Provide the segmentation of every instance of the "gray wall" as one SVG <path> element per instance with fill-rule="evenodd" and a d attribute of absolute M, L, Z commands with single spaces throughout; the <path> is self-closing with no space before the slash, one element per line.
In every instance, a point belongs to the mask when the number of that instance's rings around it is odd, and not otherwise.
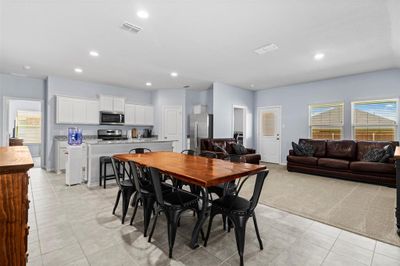
<path fill-rule="evenodd" d="M 343 77 L 332 79 L 276 88 L 257 91 L 254 98 L 255 107 L 274 106 L 278 105 L 282 106 L 282 162 L 286 162 L 286 156 L 291 146 L 291 141 L 297 142 L 298 138 L 309 137 L 308 108 L 309 104 L 336 102 L 340 101 L 345 103 L 345 108 L 344 139 L 351 139 L 351 101 L 378 99 L 393 98 L 399 98 L 400 94 L 400 69 L 393 69 Z M 257 126 L 255 122 L 255 133 L 257 133 Z M 256 116 L 254 121 L 257 121 Z"/>
<path fill-rule="evenodd" d="M 217 82 L 213 84 L 213 103 L 214 125 L 214 138 L 222 138 L 233 137 L 233 109 L 234 105 L 246 107 L 246 129 L 244 145 L 249 148 L 253 147 L 254 141 L 253 126 L 254 96 L 254 92 L 249 90 L 244 89 Z"/>
<path fill-rule="evenodd" d="M 97 99 L 100 94 L 125 97 L 126 99 L 126 103 L 141 104 L 152 104 L 152 91 L 143 90 L 119 87 L 96 83 L 73 80 L 59 77 L 49 76 L 47 82 L 47 88 L 46 103 L 48 111 L 47 116 L 47 146 L 46 153 L 48 158 L 46 165 L 47 170 L 54 170 L 54 144 L 53 140 L 55 135 L 67 135 L 67 128 L 73 126 L 77 126 L 83 129 L 83 135 L 96 135 L 99 128 L 104 128 L 105 126 L 93 125 L 59 125 L 55 123 L 56 101 L 56 95 L 71 96 L 92 99 Z M 115 127 L 109 126 L 105 128 L 116 128 L 124 130 L 128 130 L 132 128 L 127 126 L 122 127 L 120 126 Z"/>

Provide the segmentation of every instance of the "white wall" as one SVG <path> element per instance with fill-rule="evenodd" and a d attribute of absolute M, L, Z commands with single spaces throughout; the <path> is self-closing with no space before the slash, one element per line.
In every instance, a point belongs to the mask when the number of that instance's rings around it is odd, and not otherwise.
<path fill-rule="evenodd" d="M 351 101 L 376 99 L 399 98 L 400 94 L 400 69 L 394 69 L 390 70 L 380 71 L 331 79 L 295 85 L 257 91 L 255 94 L 255 107 L 273 106 L 282 105 L 282 162 L 286 162 L 286 157 L 293 141 L 297 142 L 299 138 L 309 137 L 308 106 L 311 104 L 337 102 L 344 102 L 345 106 L 344 139 L 351 139 Z M 255 125 L 255 133 L 257 129 Z"/>
<path fill-rule="evenodd" d="M 224 84 L 218 82 L 213 84 L 213 103 L 214 125 L 214 138 L 226 138 L 233 137 L 233 105 L 242 106 L 246 108 L 246 135 L 244 141 L 244 145 L 247 147 L 252 148 L 254 143 L 253 128 L 253 120 L 254 92 L 252 91 Z"/>

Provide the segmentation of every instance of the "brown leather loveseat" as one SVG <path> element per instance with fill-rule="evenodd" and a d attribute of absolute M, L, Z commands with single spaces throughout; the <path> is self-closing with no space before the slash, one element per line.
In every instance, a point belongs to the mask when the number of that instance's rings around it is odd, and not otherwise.
<path fill-rule="evenodd" d="M 259 164 L 261 158 L 260 154 L 256 154 L 256 150 L 247 148 L 245 154 L 237 155 L 232 145 L 236 144 L 236 140 L 233 138 L 216 138 L 214 139 L 209 138 L 205 139 L 200 139 L 200 146 L 201 152 L 207 151 L 212 152 L 217 154 L 218 158 L 223 159 L 226 157 L 226 154 L 217 147 L 220 147 L 226 151 L 230 155 L 231 161 L 234 161 L 255 164 Z"/>
<path fill-rule="evenodd" d="M 378 184 L 394 187 L 396 184 L 396 172 L 393 158 L 389 158 L 386 163 L 361 161 L 365 154 L 372 149 L 381 149 L 387 145 L 398 146 L 399 142 L 356 141 L 350 140 L 333 141 L 304 139 L 300 139 L 298 144 L 310 144 L 314 150 L 313 156 L 296 156 L 293 150 L 290 150 L 287 159 L 287 170 L 292 171 L 345 179 Z"/>

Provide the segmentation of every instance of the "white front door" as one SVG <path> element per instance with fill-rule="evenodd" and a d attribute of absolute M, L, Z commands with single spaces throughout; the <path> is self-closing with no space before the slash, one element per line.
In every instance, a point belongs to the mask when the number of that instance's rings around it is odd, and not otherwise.
<path fill-rule="evenodd" d="M 258 108 L 258 150 L 261 155 L 261 160 L 265 162 L 280 163 L 281 159 L 281 107 L 280 106 L 276 107 L 266 107 Z"/>
<path fill-rule="evenodd" d="M 183 121 L 182 112 L 182 106 L 163 106 L 162 123 L 162 127 L 163 139 L 168 140 L 175 140 L 173 144 L 174 152 L 181 152 L 183 148 L 182 143 L 182 119 Z"/>

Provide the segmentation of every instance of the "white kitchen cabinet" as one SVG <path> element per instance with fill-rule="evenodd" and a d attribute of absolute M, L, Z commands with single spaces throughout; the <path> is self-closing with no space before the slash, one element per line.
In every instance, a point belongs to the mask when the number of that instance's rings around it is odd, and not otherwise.
<path fill-rule="evenodd" d="M 140 125 L 144 125 L 145 123 L 145 106 L 140 105 L 136 105 L 135 119 L 135 124 Z"/>
<path fill-rule="evenodd" d="M 100 95 L 100 111 L 106 111 L 113 112 L 114 98 L 113 96 Z"/>
<path fill-rule="evenodd" d="M 72 106 L 70 107 L 72 110 L 73 116 L 73 120 L 71 121 L 75 124 L 85 124 L 86 122 L 86 101 L 81 99 L 73 99 L 72 102 Z"/>
<path fill-rule="evenodd" d="M 76 98 L 60 96 L 57 96 L 56 105 L 56 124 L 99 124 L 99 105 L 98 101 L 94 100 Z"/>
<path fill-rule="evenodd" d="M 126 104 L 125 107 L 125 125 L 135 125 L 135 124 L 136 106 L 132 104 Z"/>
<path fill-rule="evenodd" d="M 99 101 L 89 100 L 87 101 L 86 102 L 86 124 L 99 124 Z"/>
<path fill-rule="evenodd" d="M 125 110 L 125 98 L 121 97 L 117 97 L 105 95 L 100 95 L 100 111 L 117 112 L 121 112 L 122 114 Z"/>
<path fill-rule="evenodd" d="M 72 98 L 62 97 L 57 96 L 56 101 L 56 123 L 69 123 L 73 121 L 73 111 L 72 113 L 73 100 Z"/>
<path fill-rule="evenodd" d="M 123 113 L 125 110 L 125 98 L 119 97 L 113 97 L 113 111 L 115 112 L 119 112 Z"/>
<path fill-rule="evenodd" d="M 145 106 L 145 114 L 144 123 L 145 121 L 144 125 L 154 125 L 154 110 L 153 106 Z"/>

